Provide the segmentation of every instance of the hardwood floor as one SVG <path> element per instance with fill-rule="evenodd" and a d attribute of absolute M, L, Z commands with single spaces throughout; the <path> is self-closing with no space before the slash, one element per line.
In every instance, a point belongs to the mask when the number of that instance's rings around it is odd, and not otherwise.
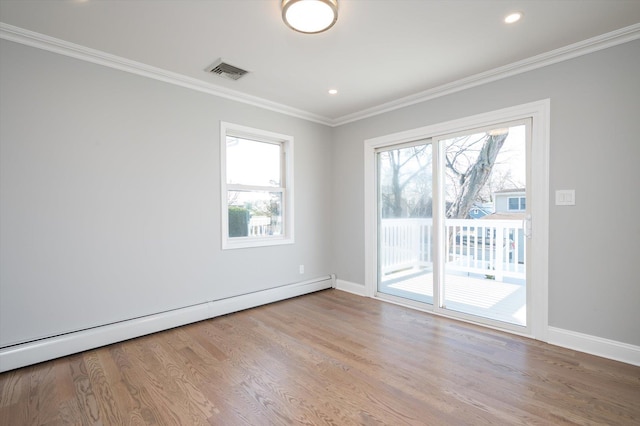
<path fill-rule="evenodd" d="M 27 367 L 0 374 L 0 425 L 102 424 L 265 425 L 295 424 L 324 425 L 516 425 L 521 424 L 640 425 L 640 368 L 443 318 L 335 290 L 327 290 Z"/>

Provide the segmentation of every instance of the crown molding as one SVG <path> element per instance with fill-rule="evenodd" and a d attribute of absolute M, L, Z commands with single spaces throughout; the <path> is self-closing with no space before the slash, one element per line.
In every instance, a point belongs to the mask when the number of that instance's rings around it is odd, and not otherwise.
<path fill-rule="evenodd" d="M 101 65 L 224 98 L 325 125 L 332 127 L 336 127 L 427 101 L 495 81 L 544 67 L 635 40 L 640 39 L 640 24 L 636 24 L 510 64 L 490 70 L 367 109 L 333 119 L 206 82 L 190 77 L 79 45 L 0 22 L 0 39 L 3 39 Z"/>
<path fill-rule="evenodd" d="M 302 110 L 230 89 L 180 74 L 131 60 L 94 49 L 0 22 L 0 39 L 6 40 L 81 60 L 172 84 L 216 96 L 247 104 L 276 112 L 329 126 L 333 124 L 331 119 Z"/>
<path fill-rule="evenodd" d="M 444 96 L 495 81 L 544 67 L 635 40 L 640 39 L 640 23 L 589 39 L 519 61 L 430 89 L 351 114 L 345 115 L 332 121 L 334 127 L 357 121 Z"/>

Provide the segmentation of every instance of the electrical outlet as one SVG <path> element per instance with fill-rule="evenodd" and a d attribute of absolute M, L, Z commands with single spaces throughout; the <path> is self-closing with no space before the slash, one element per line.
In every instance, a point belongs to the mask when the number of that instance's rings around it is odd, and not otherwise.
<path fill-rule="evenodd" d="M 305 270 L 305 269 L 304 265 L 299 265 L 299 272 L 300 274 L 304 274 Z"/>

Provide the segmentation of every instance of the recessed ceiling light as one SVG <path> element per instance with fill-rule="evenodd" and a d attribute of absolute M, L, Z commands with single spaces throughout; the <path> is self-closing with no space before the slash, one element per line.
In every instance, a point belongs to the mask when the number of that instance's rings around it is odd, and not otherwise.
<path fill-rule="evenodd" d="M 332 95 L 334 95 L 338 93 L 338 90 L 334 89 L 330 89 L 329 91 L 328 89 L 328 93 Z"/>
<path fill-rule="evenodd" d="M 520 12 L 515 12 L 510 14 L 505 17 L 504 22 L 509 24 L 514 23 L 518 21 L 522 18 L 523 14 Z"/>

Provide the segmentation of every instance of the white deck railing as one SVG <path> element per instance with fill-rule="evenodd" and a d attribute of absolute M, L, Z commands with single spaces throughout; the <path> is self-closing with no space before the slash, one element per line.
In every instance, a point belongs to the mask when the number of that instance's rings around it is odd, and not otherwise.
<path fill-rule="evenodd" d="M 525 279 L 525 247 L 522 221 L 515 220 L 447 219 L 445 226 L 446 253 L 445 258 L 447 271 L 454 271 L 494 276 L 498 281 L 506 276 L 519 279 Z M 379 238 L 381 271 L 383 275 L 409 269 L 430 269 L 433 265 L 432 218 L 408 219 L 382 219 Z"/>
<path fill-rule="evenodd" d="M 272 223 L 272 218 L 267 216 L 253 216 L 250 220 L 248 226 L 248 234 L 250 237 L 254 237 L 272 235 L 280 235 L 281 229 L 280 223 Z"/>
<path fill-rule="evenodd" d="M 424 269 L 432 266 L 432 219 L 382 219 L 380 230 L 380 260 L 382 273 L 385 274 L 396 271 L 413 268 Z"/>

